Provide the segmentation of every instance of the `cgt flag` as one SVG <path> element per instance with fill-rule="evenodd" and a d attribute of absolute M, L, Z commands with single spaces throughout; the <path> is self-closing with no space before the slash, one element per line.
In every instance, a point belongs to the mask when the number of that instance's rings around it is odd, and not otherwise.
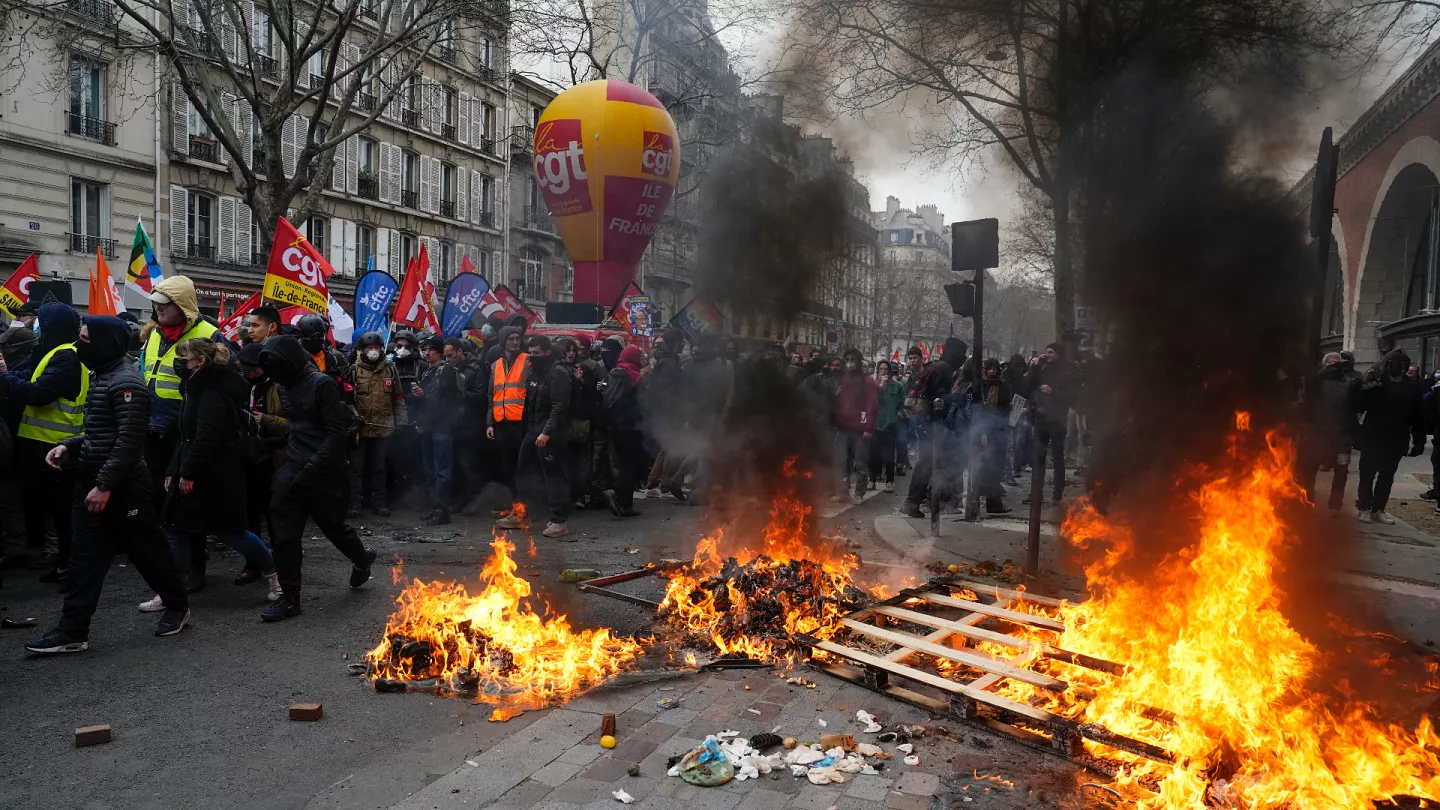
<path fill-rule="evenodd" d="M 697 342 L 703 334 L 719 334 L 723 321 L 722 315 L 714 306 L 704 299 L 697 297 L 678 312 L 670 323 L 684 331 L 691 342 Z"/>
<path fill-rule="evenodd" d="M 230 316 L 221 320 L 219 326 L 220 330 L 227 340 L 234 342 L 239 340 L 240 330 L 243 325 L 246 315 L 252 310 L 261 305 L 262 298 L 260 293 L 254 293 L 238 306 Z"/>
<path fill-rule="evenodd" d="M 282 304 L 299 306 L 317 313 L 327 313 L 329 309 L 326 279 L 334 272 L 333 268 L 291 223 L 281 216 L 277 221 L 275 241 L 271 251 L 263 288 L 264 296 Z"/>
<path fill-rule="evenodd" d="M 7 313 L 12 314 L 16 308 L 30 301 L 30 292 L 31 284 L 39 279 L 38 258 L 32 253 L 25 259 L 0 288 L 0 308 L 5 309 Z"/>

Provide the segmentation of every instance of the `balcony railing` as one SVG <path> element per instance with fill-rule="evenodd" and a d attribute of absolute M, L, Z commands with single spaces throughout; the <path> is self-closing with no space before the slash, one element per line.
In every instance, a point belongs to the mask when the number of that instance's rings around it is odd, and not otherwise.
<path fill-rule="evenodd" d="M 354 105 L 358 112 L 367 114 L 375 111 L 377 101 L 376 97 L 372 94 L 361 92 L 356 94 Z"/>
<path fill-rule="evenodd" d="M 444 217 L 454 218 L 455 214 L 455 205 L 454 201 L 441 200 L 440 205 L 440 215 Z"/>
<path fill-rule="evenodd" d="M 323 87 L 325 82 L 325 78 L 322 74 L 310 73 L 308 87 L 312 89 L 317 89 Z"/>
<path fill-rule="evenodd" d="M 439 60 L 451 63 L 456 63 L 456 51 L 454 47 L 441 45 L 436 47 L 436 56 Z"/>
<path fill-rule="evenodd" d="M 198 53 L 202 55 L 210 55 L 215 53 L 218 49 L 213 37 L 207 32 L 197 30 L 194 34 Z"/>
<path fill-rule="evenodd" d="M 93 255 L 98 248 L 101 253 L 108 258 L 116 258 L 116 239 L 107 239 L 81 234 L 69 233 L 69 252 Z"/>
<path fill-rule="evenodd" d="M 418 208 L 418 192 L 405 190 L 401 192 L 401 202 L 402 206 L 410 208 Z"/>
<path fill-rule="evenodd" d="M 499 71 L 487 66 L 483 66 L 476 69 L 477 76 L 480 81 L 495 84 L 500 82 L 500 76 Z"/>
<path fill-rule="evenodd" d="M 531 151 L 533 144 L 534 131 L 532 127 L 524 125 L 517 125 L 512 127 L 511 144 L 511 154 L 527 154 Z"/>
<path fill-rule="evenodd" d="M 257 63 L 261 76 L 267 79 L 278 81 L 279 74 L 277 60 L 270 56 L 261 54 L 257 56 Z"/>
<path fill-rule="evenodd" d="M 372 200 L 378 200 L 378 179 L 370 177 L 359 177 L 357 185 L 357 190 L 360 197 Z"/>
<path fill-rule="evenodd" d="M 268 171 L 268 153 L 264 146 L 257 141 L 252 148 L 252 168 L 257 172 L 263 174 Z"/>
<path fill-rule="evenodd" d="M 68 114 L 68 130 L 70 134 L 100 142 L 107 145 L 116 145 L 115 134 L 116 125 L 113 123 L 91 118 L 73 112 Z"/>
<path fill-rule="evenodd" d="M 116 8 L 112 3 L 101 0 L 67 0 L 66 7 L 71 13 L 93 20 L 103 22 L 110 22 L 114 20 L 114 13 Z"/>
<path fill-rule="evenodd" d="M 359 11 L 359 16 L 373 21 L 377 19 L 377 10 L 368 4 L 363 4 Z"/>
<path fill-rule="evenodd" d="M 415 128 L 420 128 L 421 114 L 419 110 L 409 109 L 403 109 L 401 117 L 403 125 Z"/>
<path fill-rule="evenodd" d="M 494 156 L 498 156 L 497 145 L 495 139 L 488 137 L 481 139 L 480 149 L 482 153 Z"/>
<path fill-rule="evenodd" d="M 219 163 L 219 155 L 218 144 L 213 140 L 191 134 L 189 138 L 189 154 L 191 158 L 215 163 Z"/>
<path fill-rule="evenodd" d="M 216 254 L 215 247 L 206 241 L 201 243 L 190 243 L 188 246 L 188 255 L 190 258 L 202 261 L 214 262 L 216 259 Z"/>
<path fill-rule="evenodd" d="M 488 228 L 495 228 L 495 213 L 492 211 L 483 211 L 479 216 L 479 225 Z"/>
<path fill-rule="evenodd" d="M 452 141 L 456 140 L 456 126 L 453 124 L 442 124 L 441 131 L 441 138 Z"/>
<path fill-rule="evenodd" d="M 524 210 L 523 221 L 524 227 L 551 233 L 557 232 L 550 214 L 546 209 L 534 206 L 527 206 Z"/>

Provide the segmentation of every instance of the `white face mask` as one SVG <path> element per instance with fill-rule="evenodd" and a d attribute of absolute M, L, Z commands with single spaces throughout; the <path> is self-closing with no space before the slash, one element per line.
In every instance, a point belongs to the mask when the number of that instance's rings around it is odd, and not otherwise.
<path fill-rule="evenodd" d="M 372 362 L 378 361 L 383 354 L 377 349 L 370 349 L 365 354 L 366 359 Z"/>
<path fill-rule="evenodd" d="M 411 354 L 410 349 L 406 347 L 398 347 L 394 353 L 397 358 L 408 358 Z"/>

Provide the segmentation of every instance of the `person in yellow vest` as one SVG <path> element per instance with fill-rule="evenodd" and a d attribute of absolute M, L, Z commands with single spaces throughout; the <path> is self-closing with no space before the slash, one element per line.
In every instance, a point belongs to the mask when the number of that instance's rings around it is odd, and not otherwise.
<path fill-rule="evenodd" d="M 71 494 L 76 477 L 72 471 L 58 471 L 45 464 L 44 458 L 56 444 L 82 433 L 83 411 L 89 375 L 77 357 L 75 344 L 80 332 L 80 316 L 70 307 L 60 302 L 41 305 L 38 316 L 40 340 L 29 361 L 0 377 L 5 400 L 24 407 L 17 430 L 16 462 L 21 470 L 27 544 L 33 554 L 44 549 L 47 519 L 53 523 L 58 541 L 58 554 L 41 581 L 60 582 L 68 565 L 72 543 Z"/>
<path fill-rule="evenodd" d="M 502 351 L 491 368 L 489 389 L 491 406 L 487 411 L 487 423 L 486 436 L 496 443 L 497 475 L 499 481 L 511 489 L 513 503 L 515 491 L 514 475 L 521 445 L 526 431 L 524 408 L 529 367 L 528 355 L 522 351 L 522 334 L 520 329 L 508 326 L 501 329 L 498 344 Z"/>
<path fill-rule="evenodd" d="M 149 432 L 145 448 L 146 464 L 152 479 L 151 493 L 156 499 L 157 512 L 161 507 L 166 491 L 162 481 L 178 442 L 177 422 L 182 406 L 181 379 L 175 372 L 175 347 L 184 340 L 195 338 L 223 339 L 215 323 L 200 315 L 193 282 L 186 276 L 178 275 L 167 278 L 156 284 L 151 297 L 154 317 L 143 328 L 140 370 L 150 395 Z M 203 569 L 182 573 L 192 591 L 204 587 Z M 191 559 L 203 562 L 204 558 L 203 547 Z"/>

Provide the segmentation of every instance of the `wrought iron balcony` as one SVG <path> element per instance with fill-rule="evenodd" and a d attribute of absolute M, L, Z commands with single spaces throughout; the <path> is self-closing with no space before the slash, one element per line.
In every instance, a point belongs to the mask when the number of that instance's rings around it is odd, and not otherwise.
<path fill-rule="evenodd" d="M 191 134 L 189 138 L 189 156 L 195 159 L 215 163 L 219 163 L 219 150 L 218 145 L 214 140 Z"/>
<path fill-rule="evenodd" d="M 405 190 L 401 192 L 401 202 L 402 206 L 410 208 L 418 208 L 418 193 L 414 191 Z"/>
<path fill-rule="evenodd" d="M 482 211 L 479 216 L 479 225 L 488 228 L 495 228 L 495 213 L 492 211 Z"/>
<path fill-rule="evenodd" d="M 116 240 L 103 238 L 81 234 L 69 233 L 69 252 L 94 255 L 97 249 L 107 258 L 116 258 Z"/>
<path fill-rule="evenodd" d="M 214 262 L 216 259 L 216 254 L 215 247 L 207 241 L 203 241 L 198 243 L 190 243 L 188 246 L 188 256 L 193 259 L 203 261 Z"/>
<path fill-rule="evenodd" d="M 406 126 L 419 129 L 421 120 L 421 114 L 419 110 L 409 109 L 403 109 L 401 115 L 402 123 Z"/>
<path fill-rule="evenodd" d="M 278 81 L 279 76 L 278 63 L 276 59 L 267 55 L 261 54 L 257 56 L 257 65 L 261 75 L 264 78 Z"/>
<path fill-rule="evenodd" d="M 439 60 L 454 64 L 456 61 L 457 55 L 454 47 L 441 45 L 436 47 L 436 56 Z"/>
<path fill-rule="evenodd" d="M 312 89 L 317 89 L 323 86 L 325 82 L 325 78 L 322 74 L 312 73 L 309 74 L 309 83 L 308 87 Z"/>
<path fill-rule="evenodd" d="M 440 203 L 440 215 L 449 218 L 454 218 L 455 214 L 455 201 L 443 200 Z"/>
<path fill-rule="evenodd" d="M 107 145 L 116 145 L 115 134 L 116 124 L 88 117 L 73 112 L 68 114 L 68 130 L 70 134 L 100 142 Z"/>
<path fill-rule="evenodd" d="M 113 3 L 100 0 L 67 0 L 66 9 L 72 13 L 90 20 L 107 23 L 114 21 L 116 9 Z"/>
<path fill-rule="evenodd" d="M 357 189 L 358 195 L 363 198 L 374 200 L 378 200 L 378 179 L 373 177 L 366 177 L 362 176 L 358 178 Z"/>
<path fill-rule="evenodd" d="M 525 125 L 517 125 L 512 127 L 511 144 L 511 154 L 529 154 L 533 147 L 533 143 L 534 131 L 532 127 Z"/>
<path fill-rule="evenodd" d="M 482 139 L 480 146 L 480 150 L 485 154 L 494 156 L 498 156 L 497 145 L 495 139 L 487 137 Z"/>
<path fill-rule="evenodd" d="M 358 112 L 366 114 L 374 112 L 377 101 L 376 97 L 372 94 L 360 92 L 355 95 L 354 107 Z"/>
<path fill-rule="evenodd" d="M 441 131 L 441 138 L 452 141 L 456 140 L 456 126 L 453 124 L 442 124 Z"/>
<path fill-rule="evenodd" d="M 549 233 L 557 233 L 549 210 L 536 206 L 528 206 L 524 209 L 523 220 L 524 227 Z"/>

